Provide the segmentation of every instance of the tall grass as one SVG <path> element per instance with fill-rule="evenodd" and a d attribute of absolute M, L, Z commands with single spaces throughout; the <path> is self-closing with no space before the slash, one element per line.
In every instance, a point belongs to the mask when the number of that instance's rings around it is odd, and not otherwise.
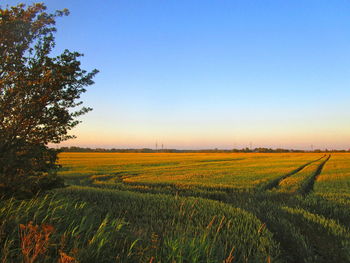
<path fill-rule="evenodd" d="M 153 257 L 156 262 L 210 262 L 223 261 L 233 255 L 236 262 L 265 262 L 268 258 L 278 261 L 279 255 L 278 245 L 273 241 L 271 233 L 265 228 L 260 228 L 263 224 L 253 215 L 240 209 L 214 201 L 195 198 L 188 198 L 126 192 L 118 192 L 111 190 L 82 187 L 72 187 L 58 191 L 55 195 L 39 197 L 29 201 L 23 201 L 9 200 L 1 203 L 1 221 L 7 221 L 2 227 L 3 231 L 8 231 L 6 238 L 1 240 L 1 254 L 6 254 L 8 259 L 14 260 L 21 260 L 18 235 L 18 225 L 31 221 L 35 224 L 51 224 L 56 230 L 51 239 L 51 246 L 42 262 L 51 262 L 58 259 L 61 251 L 81 262 L 149 262 Z"/>

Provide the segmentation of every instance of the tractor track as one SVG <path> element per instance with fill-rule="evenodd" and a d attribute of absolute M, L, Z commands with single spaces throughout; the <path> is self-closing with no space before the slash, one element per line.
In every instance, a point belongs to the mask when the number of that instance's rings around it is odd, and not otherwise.
<path fill-rule="evenodd" d="M 328 155 L 324 161 L 319 165 L 313 175 L 306 179 L 297 192 L 302 195 L 304 196 L 308 194 L 313 190 L 314 184 L 317 178 L 321 173 L 325 164 L 326 164 L 331 157 L 331 155 Z"/>
<path fill-rule="evenodd" d="M 266 184 L 261 186 L 259 189 L 262 191 L 265 191 L 270 190 L 277 187 L 280 183 L 283 180 L 297 173 L 303 169 L 311 164 L 320 160 L 326 156 L 327 155 L 323 155 L 323 156 L 315 160 L 309 162 L 305 164 L 286 174 L 282 176 L 272 180 Z"/>

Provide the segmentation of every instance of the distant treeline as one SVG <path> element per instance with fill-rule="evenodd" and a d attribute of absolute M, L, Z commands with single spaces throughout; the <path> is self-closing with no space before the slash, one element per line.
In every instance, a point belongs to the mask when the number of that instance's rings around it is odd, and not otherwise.
<path fill-rule="evenodd" d="M 269 148 L 259 148 L 251 149 L 247 148 L 226 150 L 220 149 L 212 149 L 190 150 L 168 149 L 157 149 L 159 150 L 147 148 L 135 149 L 119 149 L 113 148 L 109 149 L 101 148 L 87 148 L 72 146 L 70 147 L 61 147 L 59 150 L 62 152 L 92 152 L 115 153 L 173 153 L 253 153 L 251 152 L 260 153 L 295 153 L 312 152 L 316 153 L 323 152 L 350 152 L 350 149 L 346 151 L 347 150 L 324 150 L 316 149 L 312 151 L 304 150 L 285 149 L 279 148 L 275 149 Z"/>

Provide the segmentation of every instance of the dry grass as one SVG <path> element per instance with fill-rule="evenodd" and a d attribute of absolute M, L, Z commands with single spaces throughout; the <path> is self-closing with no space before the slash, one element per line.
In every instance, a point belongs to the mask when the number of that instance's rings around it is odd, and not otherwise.
<path fill-rule="evenodd" d="M 23 256 L 23 263 L 32 263 L 37 262 L 38 259 L 46 254 L 50 241 L 50 237 L 55 230 L 53 226 L 46 224 L 42 224 L 41 226 L 37 225 L 33 225 L 33 222 L 29 222 L 27 225 L 21 224 L 19 226 L 19 230 L 21 251 Z"/>

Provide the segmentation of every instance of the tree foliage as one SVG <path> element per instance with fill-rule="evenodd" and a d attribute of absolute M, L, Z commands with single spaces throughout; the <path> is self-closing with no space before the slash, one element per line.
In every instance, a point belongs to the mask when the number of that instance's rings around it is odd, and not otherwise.
<path fill-rule="evenodd" d="M 80 122 L 76 118 L 88 112 L 91 108 L 83 107 L 79 97 L 86 91 L 85 87 L 93 84 L 92 80 L 98 70 L 88 72 L 82 69 L 79 59 L 83 54 L 66 50 L 58 56 L 51 56 L 55 43 L 54 33 L 56 32 L 55 21 L 57 17 L 68 15 L 68 10 L 57 11 L 52 14 L 46 13 L 46 6 L 40 2 L 26 7 L 23 3 L 13 7 L 0 8 L 0 148 L 0 186 L 8 191 L 15 191 L 22 190 L 34 192 L 58 182 L 55 173 L 57 152 L 47 147 L 48 143 L 58 143 L 73 137 L 67 133 Z"/>

